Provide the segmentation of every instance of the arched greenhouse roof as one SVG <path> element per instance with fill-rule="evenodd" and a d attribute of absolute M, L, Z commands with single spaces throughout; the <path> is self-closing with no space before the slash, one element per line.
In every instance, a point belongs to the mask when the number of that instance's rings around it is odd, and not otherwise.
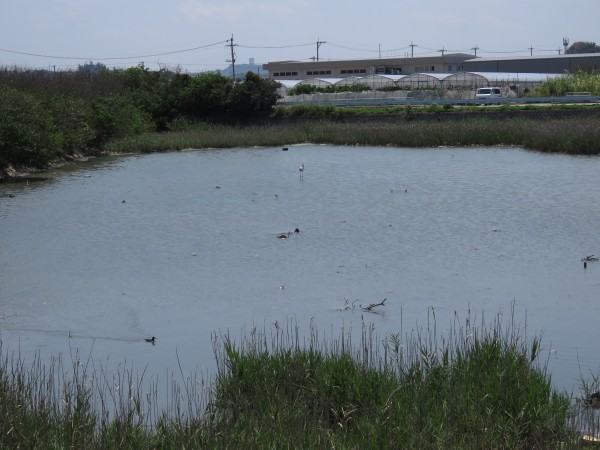
<path fill-rule="evenodd" d="M 287 80 L 277 80 L 277 82 L 282 86 L 278 89 L 278 93 L 281 95 L 287 95 L 287 92 L 291 89 L 295 87 L 303 81 L 304 80 L 289 80 L 285 79 Z"/>
<path fill-rule="evenodd" d="M 386 87 L 391 87 L 396 86 L 398 81 L 408 76 L 409 75 L 375 74 L 361 77 L 359 82 L 363 83 L 367 85 L 373 89 L 378 89 Z"/>
<path fill-rule="evenodd" d="M 349 76 L 351 77 L 342 78 L 340 81 L 336 82 L 336 86 L 350 86 L 359 83 L 364 83 L 363 78 L 364 77 Z"/>
<path fill-rule="evenodd" d="M 457 87 L 461 88 L 466 87 L 475 88 L 489 85 L 488 78 L 481 74 L 469 72 L 458 72 L 460 73 L 455 73 L 449 76 L 444 79 L 444 87 L 446 88 Z"/>
<path fill-rule="evenodd" d="M 303 80 L 298 84 L 303 84 L 310 85 L 318 87 L 326 87 L 334 85 L 338 82 L 344 79 L 342 78 L 313 78 L 309 79 Z"/>
<path fill-rule="evenodd" d="M 422 87 L 441 87 L 445 79 L 453 74 L 445 73 L 414 73 L 399 80 L 396 84 L 399 86 Z"/>

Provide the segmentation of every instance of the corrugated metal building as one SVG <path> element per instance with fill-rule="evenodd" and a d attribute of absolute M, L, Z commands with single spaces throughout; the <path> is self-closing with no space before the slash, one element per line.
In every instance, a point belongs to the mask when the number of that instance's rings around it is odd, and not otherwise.
<path fill-rule="evenodd" d="M 592 54 L 573 54 L 546 56 L 501 57 L 490 58 L 485 57 L 467 60 L 463 62 L 464 70 L 470 72 L 502 72 L 525 73 L 554 73 L 559 74 L 570 73 L 574 73 L 580 70 L 594 70 L 596 71 L 600 69 L 600 53 L 594 53 Z"/>
<path fill-rule="evenodd" d="M 268 71 L 270 79 L 277 81 L 286 80 L 308 80 L 316 78 L 341 78 L 360 77 L 364 79 L 370 76 L 383 75 L 391 75 L 396 76 L 418 74 L 434 75 L 472 72 L 492 72 L 534 74 L 557 74 L 574 73 L 580 70 L 600 70 L 600 54 L 574 54 L 546 56 L 524 56 L 520 57 L 476 58 L 471 54 L 456 53 L 430 57 L 415 57 L 320 61 L 289 61 L 269 62 L 262 67 Z M 421 82 L 431 85 L 436 83 L 432 78 L 422 78 Z"/>
<path fill-rule="evenodd" d="M 409 75 L 413 73 L 435 72 L 446 73 L 451 73 L 463 71 L 463 62 L 473 58 L 473 55 L 460 53 L 431 57 L 414 57 L 342 60 L 312 61 L 286 61 L 270 62 L 263 65 L 263 69 L 268 71 L 270 79 L 277 81 L 288 79 L 335 78 L 344 78 L 356 76 L 365 77 L 371 75 Z"/>

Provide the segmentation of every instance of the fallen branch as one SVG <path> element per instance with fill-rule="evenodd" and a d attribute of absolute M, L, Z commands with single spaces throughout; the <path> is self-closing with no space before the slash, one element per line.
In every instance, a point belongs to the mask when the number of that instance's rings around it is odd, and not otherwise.
<path fill-rule="evenodd" d="M 348 306 L 349 300 L 347 297 L 344 297 L 344 305 L 346 306 L 339 308 L 336 309 L 339 311 L 345 311 L 349 310 L 354 309 L 354 305 L 358 299 L 352 302 L 351 307 L 349 304 Z"/>
<path fill-rule="evenodd" d="M 385 306 L 384 304 L 387 299 L 385 297 L 380 303 L 372 304 L 371 304 L 368 306 L 364 307 L 361 305 L 359 305 L 363 311 L 368 312 L 377 312 L 372 310 L 379 306 Z"/>

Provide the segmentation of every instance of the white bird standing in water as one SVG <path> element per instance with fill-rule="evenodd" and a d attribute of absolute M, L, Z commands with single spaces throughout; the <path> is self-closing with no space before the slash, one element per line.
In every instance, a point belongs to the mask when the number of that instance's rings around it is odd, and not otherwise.
<path fill-rule="evenodd" d="M 301 164 L 299 167 L 300 178 L 303 179 L 304 164 Z"/>

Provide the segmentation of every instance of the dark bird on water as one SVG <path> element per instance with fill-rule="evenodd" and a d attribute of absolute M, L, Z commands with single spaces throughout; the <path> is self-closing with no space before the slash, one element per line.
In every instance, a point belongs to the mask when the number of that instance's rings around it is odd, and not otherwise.
<path fill-rule="evenodd" d="M 145 340 L 146 342 L 154 344 L 155 342 L 155 338 L 154 336 L 151 338 L 146 338 Z"/>

